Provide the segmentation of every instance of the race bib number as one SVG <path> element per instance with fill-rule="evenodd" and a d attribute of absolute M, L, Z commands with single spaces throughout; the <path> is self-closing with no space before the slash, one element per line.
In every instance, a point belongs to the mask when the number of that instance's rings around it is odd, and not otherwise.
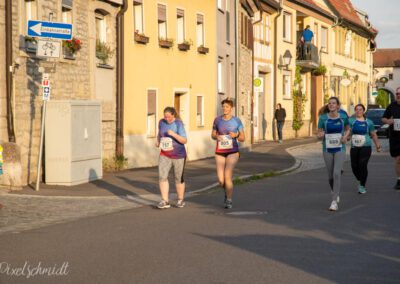
<path fill-rule="evenodd" d="M 220 140 L 218 142 L 218 148 L 221 149 L 232 149 L 233 147 L 233 142 L 232 138 L 228 135 L 220 135 Z"/>
<path fill-rule="evenodd" d="M 393 125 L 394 131 L 400 131 L 400 119 L 394 119 L 394 123 Z"/>
<path fill-rule="evenodd" d="M 168 137 L 162 137 L 160 141 L 160 148 L 164 151 L 172 151 L 173 149 L 173 145 L 172 141 L 173 142 L 172 138 Z"/>
<path fill-rule="evenodd" d="M 352 135 L 352 142 L 353 146 L 357 147 L 361 147 L 364 146 L 366 140 L 364 135 Z"/>
<path fill-rule="evenodd" d="M 337 148 L 341 147 L 341 140 L 342 136 L 341 133 L 334 133 L 332 134 L 325 134 L 326 148 L 328 149 Z"/>

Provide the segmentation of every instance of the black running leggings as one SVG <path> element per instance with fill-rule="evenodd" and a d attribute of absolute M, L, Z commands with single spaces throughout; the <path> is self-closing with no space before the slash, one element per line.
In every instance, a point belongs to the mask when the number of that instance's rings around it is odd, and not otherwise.
<path fill-rule="evenodd" d="M 351 163 L 351 165 L 353 173 L 357 179 L 360 183 L 361 186 L 365 186 L 368 174 L 368 170 L 367 168 L 368 162 L 371 156 L 372 148 L 369 146 L 365 146 L 363 147 L 352 147 L 350 151 Z"/>

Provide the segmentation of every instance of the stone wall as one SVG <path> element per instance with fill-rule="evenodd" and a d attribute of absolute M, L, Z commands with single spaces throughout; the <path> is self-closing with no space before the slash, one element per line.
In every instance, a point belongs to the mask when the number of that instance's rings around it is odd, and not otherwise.
<path fill-rule="evenodd" d="M 6 92 L 5 63 L 6 59 L 5 46 L 6 41 L 5 30 L 5 0 L 0 0 L 0 62 L 3 62 L 0 69 L 0 141 L 8 141 L 7 126 L 7 107 Z"/>
<path fill-rule="evenodd" d="M 16 142 L 21 148 L 23 175 L 23 181 L 29 183 L 36 180 L 40 136 L 42 100 L 42 90 L 41 86 L 42 74 L 38 71 L 44 60 L 37 58 L 35 54 L 26 52 L 24 36 L 26 33 L 23 29 L 24 21 L 19 12 L 23 12 L 23 7 L 18 6 L 24 1 L 13 1 L 13 16 L 14 58 L 19 58 L 21 63 L 14 75 L 16 103 Z M 56 64 L 56 73 L 50 73 L 51 91 L 51 100 L 94 100 L 98 99 L 95 92 L 94 80 L 96 66 L 95 49 L 95 42 L 94 11 L 91 5 L 101 1 L 90 1 L 90 6 L 86 0 L 78 0 L 73 2 L 73 35 L 82 41 L 82 47 L 73 58 L 61 57 Z M 103 103 L 103 117 L 114 117 L 111 121 L 109 119 L 102 125 L 103 133 L 103 148 L 108 154 L 114 150 L 115 139 L 110 136 L 115 135 L 115 96 L 115 83 L 113 82 L 112 102 Z M 40 1 L 39 12 L 39 20 L 47 21 L 49 13 L 53 12 L 53 21 L 61 21 L 61 10 L 60 1 L 56 0 Z M 113 16 L 118 11 L 117 7 L 101 2 L 101 5 L 109 7 Z M 112 28 L 115 32 L 115 19 Z"/>

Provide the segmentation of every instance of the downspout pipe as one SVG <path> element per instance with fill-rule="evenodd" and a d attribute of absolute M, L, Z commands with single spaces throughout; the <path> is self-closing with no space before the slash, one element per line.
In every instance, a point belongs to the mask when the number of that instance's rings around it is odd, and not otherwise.
<path fill-rule="evenodd" d="M 128 5 L 127 0 L 123 0 L 122 9 L 118 12 L 117 17 L 117 67 L 116 73 L 117 78 L 116 95 L 116 156 L 123 156 L 124 152 L 124 132 L 123 134 L 124 120 L 124 13 L 128 10 Z"/>
<path fill-rule="evenodd" d="M 278 15 L 275 17 L 274 22 L 274 30 L 275 28 L 274 35 L 274 88 L 273 101 L 273 105 L 272 109 L 274 110 L 277 103 L 277 89 L 278 69 L 278 18 L 281 16 L 283 8 L 282 9 L 283 1 L 284 0 L 280 0 L 279 2 Z M 273 136 L 274 141 L 275 139 L 275 132 L 274 117 L 272 118 L 273 132 L 272 130 Z"/>
<path fill-rule="evenodd" d="M 6 93 L 7 115 L 7 124 L 8 138 L 9 142 L 16 142 L 13 114 L 12 101 L 13 78 L 12 77 L 13 62 L 12 57 L 12 42 L 13 44 L 12 37 L 12 0 L 5 0 L 6 16 L 6 23 L 5 27 L 6 31 L 6 62 L 5 66 L 6 70 Z"/>

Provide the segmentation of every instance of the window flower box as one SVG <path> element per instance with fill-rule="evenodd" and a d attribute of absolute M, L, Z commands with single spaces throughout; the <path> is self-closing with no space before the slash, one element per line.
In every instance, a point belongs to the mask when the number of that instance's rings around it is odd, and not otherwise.
<path fill-rule="evenodd" d="M 186 51 L 190 49 L 190 43 L 188 42 L 183 42 L 179 44 L 178 45 L 178 49 L 182 51 Z"/>
<path fill-rule="evenodd" d="M 207 54 L 209 52 L 209 48 L 203 46 L 199 46 L 197 49 L 198 53 L 203 54 Z"/>
<path fill-rule="evenodd" d="M 79 39 L 75 37 L 74 37 L 70 40 L 64 40 L 62 44 L 64 58 L 69 59 L 75 59 L 75 55 L 82 47 L 82 41 Z"/>
<path fill-rule="evenodd" d="M 135 42 L 138 43 L 143 44 L 147 44 L 149 41 L 149 37 L 148 37 L 143 34 L 142 34 L 135 32 L 134 37 Z"/>
<path fill-rule="evenodd" d="M 163 48 L 171 48 L 173 45 L 173 40 L 171 39 L 164 39 L 160 38 L 159 41 L 159 46 Z"/>

